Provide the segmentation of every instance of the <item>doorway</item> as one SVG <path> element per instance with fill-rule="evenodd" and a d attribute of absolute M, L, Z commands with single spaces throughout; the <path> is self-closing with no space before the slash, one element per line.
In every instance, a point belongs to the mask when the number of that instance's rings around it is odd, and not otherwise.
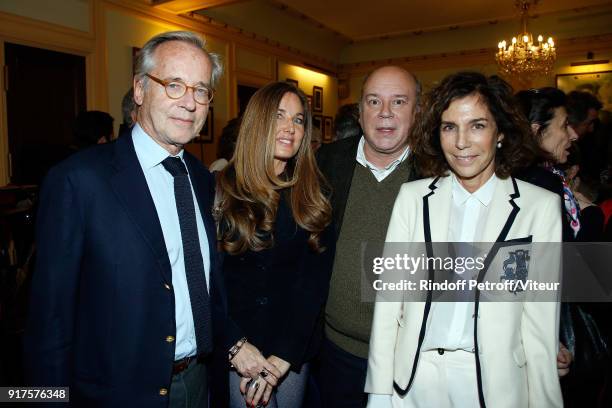
<path fill-rule="evenodd" d="M 245 110 L 248 103 L 253 95 L 253 94 L 260 88 L 241 84 L 237 84 L 237 88 L 239 115 L 237 116 L 242 116 Z"/>
<path fill-rule="evenodd" d="M 10 161 L 10 184 L 23 185 L 30 184 L 39 185 L 50 167 L 70 155 L 73 138 L 72 126 L 76 115 L 86 108 L 85 57 L 5 42 L 5 64 L 8 70 L 7 85 L 7 118 Z"/>

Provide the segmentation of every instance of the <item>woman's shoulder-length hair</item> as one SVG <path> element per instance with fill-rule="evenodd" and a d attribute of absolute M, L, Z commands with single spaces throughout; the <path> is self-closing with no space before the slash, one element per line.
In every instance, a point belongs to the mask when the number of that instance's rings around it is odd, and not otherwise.
<path fill-rule="evenodd" d="M 452 102 L 470 95 L 478 95 L 482 103 L 487 107 L 494 119 L 499 133 L 504 135 L 501 148 L 497 149 L 495 157 L 495 174 L 501 178 L 507 178 L 517 169 L 527 167 L 535 161 L 539 151 L 531 136 L 530 126 L 513 98 L 512 86 L 497 76 L 486 76 L 477 72 L 460 72 L 448 76 L 426 94 L 416 116 L 409 140 L 411 148 L 415 155 L 415 160 L 421 174 L 426 177 L 445 176 L 450 169 L 442 150 L 440 139 L 440 130 L 442 114 L 446 111 Z"/>

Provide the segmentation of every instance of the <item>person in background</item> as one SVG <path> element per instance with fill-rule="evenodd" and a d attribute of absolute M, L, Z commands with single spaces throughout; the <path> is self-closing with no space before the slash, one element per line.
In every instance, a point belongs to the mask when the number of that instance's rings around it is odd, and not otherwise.
<path fill-rule="evenodd" d="M 570 149 L 570 153 L 566 162 L 561 166 L 567 177 L 568 184 L 574 195 L 580 210 L 580 218 L 581 228 L 579 234 L 581 241 L 586 242 L 597 242 L 602 241 L 605 219 L 602 209 L 595 203 L 598 193 L 598 183 L 594 180 L 584 176 L 579 164 L 583 162 L 581 151 L 577 145 L 573 145 Z"/>
<path fill-rule="evenodd" d="M 74 142 L 77 148 L 80 149 L 99 144 L 107 143 L 111 141 L 114 135 L 113 124 L 114 120 L 112 116 L 105 112 L 97 111 L 86 111 L 80 113 L 76 118 L 73 130 L 74 136 Z"/>
<path fill-rule="evenodd" d="M 420 173 L 428 178 L 404 184 L 397 197 L 388 227 L 386 243 L 428 242 L 509 243 L 531 238 L 534 243 L 561 242 L 561 222 L 559 196 L 511 177 L 513 170 L 533 160 L 534 150 L 523 148 L 530 143 L 530 128 L 513 101 L 512 88 L 497 76 L 489 77 L 473 72 L 461 72 L 447 77 L 429 92 L 416 118 L 410 142 Z M 460 301 L 434 302 L 430 290 L 425 301 L 376 301 L 369 353 L 366 390 L 370 395 L 368 407 L 562 407 L 562 401 L 557 369 L 559 303 L 552 301 L 484 301 L 473 291 Z M 559 282 L 559 253 L 530 247 L 529 279 Z M 487 274 L 497 282 L 508 252 L 485 250 Z M 430 269 L 429 279 L 439 279 L 441 271 Z M 477 279 L 473 270 L 464 273 L 463 279 Z M 441 256 L 433 248 L 430 257 Z M 450 271 L 454 275 L 465 271 Z"/>
<path fill-rule="evenodd" d="M 326 182 L 317 167 L 311 147 L 312 119 L 305 94 L 287 82 L 274 82 L 258 90 L 249 101 L 242 118 L 234 155 L 218 178 L 219 200 L 215 208 L 218 225 L 219 246 L 225 253 L 223 271 L 227 289 L 230 321 L 227 328 L 228 338 L 240 349 L 230 355 L 233 368 L 229 373 L 231 407 L 255 406 L 259 403 L 275 408 L 300 407 L 303 400 L 311 362 L 318 349 L 321 335 L 317 323 L 327 296 L 335 245 L 331 220 L 331 207 L 323 191 Z M 258 371 L 249 370 L 252 361 L 260 362 L 263 354 L 274 370 L 265 365 Z M 268 381 L 275 376 L 279 383 L 275 391 Z"/>
<path fill-rule="evenodd" d="M 582 160 L 579 164 L 581 169 L 582 179 L 588 182 L 600 183 L 605 172 L 609 171 L 609 166 L 612 165 L 609 161 L 609 150 L 612 146 L 610 131 L 610 127 L 602 124 L 599 119 L 599 113 L 603 106 L 596 96 L 588 92 L 580 91 L 571 91 L 567 96 L 567 100 L 566 107 L 568 115 L 568 122 L 577 135 L 578 139 L 577 144 L 580 149 Z"/>
<path fill-rule="evenodd" d="M 322 137 L 321 130 L 317 128 L 313 128 L 312 136 L 311 141 L 311 146 L 314 154 L 315 153 L 316 153 L 321 146 L 322 144 Z"/>
<path fill-rule="evenodd" d="M 324 145 L 319 149 L 317 157 L 319 166 L 332 187 L 331 201 L 336 232 L 337 248 L 324 319 L 325 336 L 315 377 L 323 407 L 336 408 L 350 407 L 363 408 L 368 400 L 364 391 L 373 307 L 373 303 L 362 301 L 361 273 L 360 254 L 363 242 L 383 242 L 393 203 L 402 183 L 414 179 L 416 175 L 409 159 L 408 135 L 413 124 L 414 114 L 420 96 L 420 85 L 414 76 L 403 68 L 395 66 L 385 66 L 372 71 L 364 80 L 359 106 L 362 134 Z"/>
<path fill-rule="evenodd" d="M 516 96 L 518 102 L 531 127 L 533 140 L 542 148 L 538 160 L 538 164 L 520 173 L 519 178 L 554 192 L 561 198 L 562 208 L 563 242 L 588 242 L 601 239 L 601 226 L 597 226 L 601 221 L 598 207 L 587 208 L 587 219 L 583 217 L 579 200 L 571 184 L 571 180 L 578 172 L 580 159 L 574 150 L 574 158 L 570 155 L 574 149 L 571 144 L 577 140 L 578 136 L 570 122 L 567 109 L 568 100 L 563 91 L 549 87 L 518 92 Z M 569 374 L 561 380 L 565 406 L 597 406 L 597 399 L 607 380 L 606 369 L 602 369 L 596 365 L 598 358 L 596 354 L 599 347 L 592 347 L 593 344 L 606 344 L 609 340 L 601 335 L 600 327 L 604 328 L 605 324 L 606 306 L 595 303 L 572 303 L 564 302 L 561 308 L 561 325 L 560 330 L 563 349 L 567 346 L 568 353 L 565 360 L 574 362 Z M 563 280 L 568 282 L 577 277 L 570 275 Z M 563 255 L 566 260 L 573 254 L 568 253 Z M 581 247 L 566 247 L 580 251 Z M 583 203 L 588 207 L 588 199 Z M 587 177 L 587 186 L 591 182 Z"/>
<path fill-rule="evenodd" d="M 355 103 L 353 104 L 348 104 L 344 105 L 339 108 L 334 120 L 334 125 L 336 132 L 336 140 L 340 140 L 346 138 L 358 137 L 363 133 L 360 125 L 359 104 Z"/>
<path fill-rule="evenodd" d="M 134 100 L 134 95 L 133 88 L 130 88 L 123 97 L 121 106 L 122 110 L 122 122 L 119 129 L 119 138 L 125 135 L 129 135 L 132 128 L 137 120 L 138 110 L 138 106 Z"/>
<path fill-rule="evenodd" d="M 516 99 L 531 128 L 532 139 L 539 146 L 539 150 L 535 165 L 529 167 L 518 174 L 518 178 L 546 189 L 557 194 L 562 199 L 563 219 L 563 242 L 569 242 L 579 240 L 578 236 L 580 231 L 579 208 L 564 172 L 559 166 L 567 162 L 572 144 L 578 138 L 574 130 L 569 124 L 566 106 L 566 96 L 562 91 L 551 87 L 521 91 L 516 94 Z"/>
<path fill-rule="evenodd" d="M 240 126 L 241 118 L 233 118 L 227 122 L 226 126 L 222 130 L 222 131 L 217 148 L 217 159 L 209 167 L 209 172 L 218 172 L 224 169 L 227 165 L 229 161 L 233 156 Z"/>

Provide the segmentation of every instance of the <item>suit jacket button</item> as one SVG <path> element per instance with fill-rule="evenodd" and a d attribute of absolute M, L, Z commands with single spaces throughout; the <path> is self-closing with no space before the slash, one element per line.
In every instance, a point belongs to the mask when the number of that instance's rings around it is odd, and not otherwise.
<path fill-rule="evenodd" d="M 166 396 L 168 394 L 168 390 L 165 388 L 161 388 L 159 391 L 159 395 L 162 396 Z"/>
<path fill-rule="evenodd" d="M 167 341 L 165 342 L 172 343 L 175 339 L 175 337 L 171 336 L 167 336 L 165 340 Z"/>
<path fill-rule="evenodd" d="M 171 290 L 171 287 L 166 283 L 165 282 L 164 286 L 167 290 Z"/>

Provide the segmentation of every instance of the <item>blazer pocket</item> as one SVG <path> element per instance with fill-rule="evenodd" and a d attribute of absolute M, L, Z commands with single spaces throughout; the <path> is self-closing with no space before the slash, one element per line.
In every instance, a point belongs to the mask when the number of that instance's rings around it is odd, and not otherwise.
<path fill-rule="evenodd" d="M 513 351 L 513 357 L 516 363 L 519 367 L 522 367 L 526 365 L 526 357 L 523 346 L 521 343 L 520 345 L 516 347 Z"/>

